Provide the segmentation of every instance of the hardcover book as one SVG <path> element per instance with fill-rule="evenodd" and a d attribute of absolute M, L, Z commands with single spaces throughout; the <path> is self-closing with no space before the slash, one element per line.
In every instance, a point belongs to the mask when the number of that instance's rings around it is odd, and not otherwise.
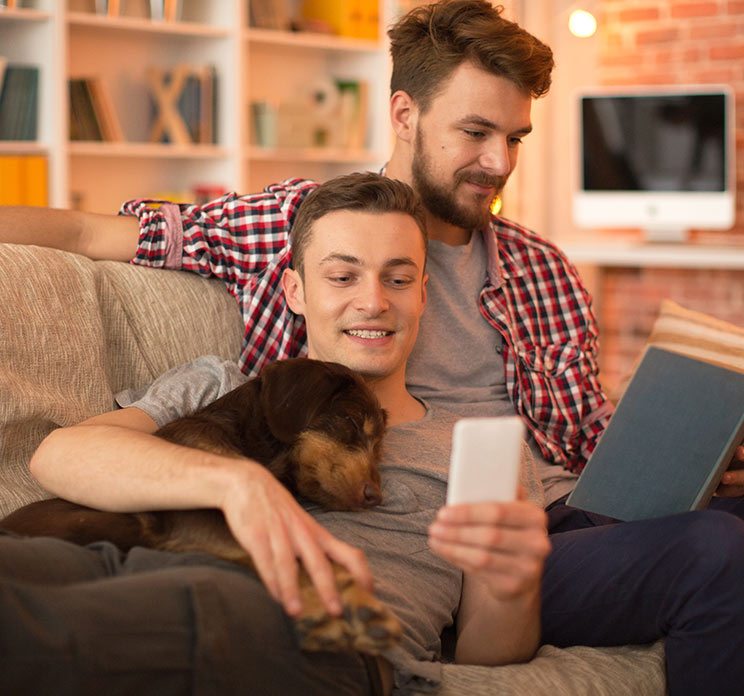
<path fill-rule="evenodd" d="M 712 496 L 737 447 L 744 438 L 744 373 L 728 369 L 652 346 L 646 352 L 567 502 L 571 506 L 626 521 L 644 519 L 704 508 Z"/>

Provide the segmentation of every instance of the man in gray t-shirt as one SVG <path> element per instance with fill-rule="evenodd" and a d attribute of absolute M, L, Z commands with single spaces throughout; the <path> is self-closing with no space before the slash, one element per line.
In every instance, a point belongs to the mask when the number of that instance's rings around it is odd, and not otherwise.
<path fill-rule="evenodd" d="M 49 435 L 34 457 L 33 472 L 48 489 L 75 502 L 112 510 L 220 508 L 237 541 L 250 553 L 265 587 L 248 591 L 263 615 L 271 595 L 291 617 L 299 612 L 297 560 L 303 563 L 330 614 L 342 612 L 329 561 L 345 565 L 360 583 L 371 588 L 397 612 L 405 631 L 400 645 L 375 662 L 363 661 L 368 679 L 358 681 L 359 655 L 316 656 L 309 665 L 296 647 L 287 648 L 286 619 L 263 619 L 266 643 L 218 641 L 230 657 L 248 649 L 253 670 L 233 668 L 234 681 L 225 691 L 264 689 L 269 678 L 308 694 L 338 693 L 390 693 L 394 687 L 438 684 L 439 635 L 455 614 L 458 626 L 457 661 L 491 665 L 528 659 L 538 646 L 540 578 L 549 547 L 537 481 L 529 485 L 534 502 L 485 503 L 443 507 L 453 415 L 433 411 L 405 389 L 405 369 L 426 301 L 426 241 L 421 204 L 406 184 L 371 173 L 340 177 L 321 186 L 306 199 L 293 227 L 293 268 L 284 272 L 283 287 L 290 309 L 305 316 L 310 357 L 344 364 L 362 374 L 386 411 L 388 426 L 381 470 L 385 503 L 377 509 L 353 514 L 304 509 L 262 466 L 177 446 L 152 436 L 159 424 L 178 415 L 184 403 L 209 401 L 231 385 L 230 371 L 211 366 L 182 380 L 171 375 L 152 386 L 143 399 L 124 408 Z M 157 603 L 139 584 L 139 594 L 112 595 L 106 607 L 106 636 L 93 640 L 89 630 L 54 653 L 54 674 L 74 679 L 85 664 L 109 664 L 100 654 L 118 654 L 109 641 L 130 635 L 132 616 L 140 615 L 145 601 L 163 635 L 157 645 L 210 645 L 209 635 L 192 635 L 179 617 L 185 610 L 164 587 Z M 60 608 L 58 593 L 36 585 L 22 586 L 23 602 L 0 603 L 3 626 L 24 628 L 24 641 L 46 635 L 27 623 L 29 612 L 14 609 L 32 601 L 35 615 L 54 615 L 65 631 L 72 621 L 78 634 L 87 616 L 94 632 L 100 604 L 91 605 L 91 596 L 105 602 L 107 589 L 121 585 L 95 575 L 97 582 L 72 583 Z M 58 559 L 74 554 L 76 579 L 93 579 L 79 568 L 93 563 L 118 579 L 157 565 L 151 554 L 120 558 L 107 548 L 83 559 L 57 544 L 54 548 L 55 582 L 70 583 Z M 209 604 L 217 615 L 234 616 L 235 631 L 249 631 L 250 615 L 239 621 L 245 590 L 190 607 L 189 614 L 200 618 Z M 145 658 L 128 653 L 109 676 L 127 672 L 131 691 L 158 688 L 132 661 Z M 180 657 L 195 670 L 194 680 L 207 678 L 215 653 L 198 651 Z M 0 539 L 9 570 L 30 549 L 29 542 Z M 189 601 L 202 596 L 203 577 L 187 585 Z M 32 686 L 43 674 L 25 674 L 26 693 L 43 692 Z"/>

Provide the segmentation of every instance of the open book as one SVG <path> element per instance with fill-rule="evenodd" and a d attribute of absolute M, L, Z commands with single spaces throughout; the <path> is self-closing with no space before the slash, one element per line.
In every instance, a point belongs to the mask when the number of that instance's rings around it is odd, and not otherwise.
<path fill-rule="evenodd" d="M 638 520 L 704 508 L 713 494 L 737 447 L 744 439 L 744 374 L 655 347 L 648 347 L 606 429 L 567 501 L 568 505 L 622 520 Z"/>

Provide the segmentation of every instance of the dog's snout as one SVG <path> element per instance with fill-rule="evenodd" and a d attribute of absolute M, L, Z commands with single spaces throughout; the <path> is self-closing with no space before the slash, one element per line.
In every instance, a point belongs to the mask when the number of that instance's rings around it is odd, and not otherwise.
<path fill-rule="evenodd" d="M 382 501 L 382 494 L 379 486 L 371 482 L 367 482 L 364 486 L 363 493 L 363 503 L 365 507 L 371 507 L 380 504 Z"/>

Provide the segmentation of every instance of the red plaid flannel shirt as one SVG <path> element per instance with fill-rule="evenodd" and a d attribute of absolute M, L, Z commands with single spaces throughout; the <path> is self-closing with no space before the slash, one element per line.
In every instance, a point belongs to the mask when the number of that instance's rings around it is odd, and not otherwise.
<path fill-rule="evenodd" d="M 502 218 L 496 218 L 485 233 L 489 255 L 489 278 L 480 296 L 480 312 L 503 335 L 506 383 L 513 402 L 531 430 L 546 459 L 578 472 L 583 467 L 612 411 L 597 380 L 597 331 L 588 296 L 575 271 L 558 249 L 536 235 Z M 139 216 L 140 240 L 133 264 L 180 269 L 221 278 L 239 304 L 246 327 L 239 365 L 248 376 L 254 376 L 270 361 L 307 354 L 304 320 L 290 311 L 281 292 L 280 279 L 291 258 L 290 229 L 301 201 L 317 184 L 308 180 L 294 179 L 267 187 L 263 193 L 243 196 L 232 193 L 202 206 L 167 204 L 153 207 L 154 201 L 139 199 L 126 202 L 119 213 Z"/>

